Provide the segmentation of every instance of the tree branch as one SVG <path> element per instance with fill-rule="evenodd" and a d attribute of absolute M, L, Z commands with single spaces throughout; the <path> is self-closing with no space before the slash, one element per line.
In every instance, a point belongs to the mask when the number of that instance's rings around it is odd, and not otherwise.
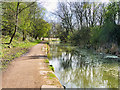
<path fill-rule="evenodd" d="M 32 2 L 32 3 L 25 7 L 21 10 L 17 13 L 19 14 L 24 10 L 34 4 L 36 2 Z"/>

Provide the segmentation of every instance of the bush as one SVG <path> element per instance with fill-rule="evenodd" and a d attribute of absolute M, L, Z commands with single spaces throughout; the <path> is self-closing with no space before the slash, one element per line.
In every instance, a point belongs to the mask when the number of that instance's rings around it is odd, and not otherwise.
<path fill-rule="evenodd" d="M 84 27 L 82 29 L 78 31 L 79 30 L 74 31 L 74 33 L 69 33 L 69 34 L 68 38 L 71 43 L 76 44 L 82 44 L 80 45 L 84 44 L 85 45 L 89 43 L 90 37 L 90 28 Z"/>
<path fill-rule="evenodd" d="M 99 26 L 95 26 L 97 27 L 93 27 L 91 28 L 90 37 L 90 43 L 93 44 L 98 44 L 99 42 L 101 30 L 101 27 Z"/>

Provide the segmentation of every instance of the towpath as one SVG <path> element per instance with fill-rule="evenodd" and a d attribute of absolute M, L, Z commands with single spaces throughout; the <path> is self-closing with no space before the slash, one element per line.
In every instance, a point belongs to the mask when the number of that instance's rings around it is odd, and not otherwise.
<path fill-rule="evenodd" d="M 45 63 L 46 58 L 47 59 L 46 55 L 47 57 L 47 45 L 43 43 L 39 43 L 41 44 L 38 44 L 30 49 L 29 53 L 28 53 L 25 55 L 21 57 L 17 58 L 11 62 L 11 63 L 6 70 L 2 72 L 2 88 L 42 88 L 40 87 L 47 88 L 51 88 L 62 87 L 62 86 L 56 76 L 55 78 L 54 75 L 51 75 L 55 73 L 53 71 L 49 69 L 48 64 L 49 63 Z"/>

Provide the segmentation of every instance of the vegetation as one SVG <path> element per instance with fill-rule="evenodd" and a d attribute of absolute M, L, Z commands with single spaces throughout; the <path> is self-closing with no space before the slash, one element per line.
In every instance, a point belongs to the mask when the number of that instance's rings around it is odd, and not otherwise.
<path fill-rule="evenodd" d="M 49 52 L 47 55 L 48 60 L 49 59 L 53 58 L 52 57 L 52 56 Z"/>
<path fill-rule="evenodd" d="M 2 9 L 2 20 L 0 24 L 1 24 L 2 34 L 2 38 L 0 39 L 2 42 L 1 47 L 2 45 L 2 54 L 1 52 L 0 57 L 2 57 L 2 60 L 3 68 L 5 68 L 7 64 L 8 63 L 15 58 L 20 56 L 28 51 L 29 48 L 39 43 L 40 43 L 41 39 L 42 36 L 43 38 L 48 36 L 48 33 L 51 28 L 51 24 L 50 24 L 46 21 L 44 19 L 45 12 L 45 8 L 41 5 L 41 3 L 38 4 L 37 2 L 3 2 L 1 3 Z"/>
<path fill-rule="evenodd" d="M 49 65 L 48 68 L 52 70 L 54 73 L 54 67 L 51 65 Z"/>
<path fill-rule="evenodd" d="M 52 79 L 56 77 L 53 73 L 50 72 L 48 73 L 49 79 Z"/>
<path fill-rule="evenodd" d="M 45 63 L 49 63 L 49 60 L 47 59 L 46 58 Z"/>
<path fill-rule="evenodd" d="M 6 68 L 6 67 L 8 64 L 9 63 L 15 58 L 19 57 L 27 52 L 28 52 L 29 48 L 41 42 L 39 41 L 41 40 L 36 40 L 29 42 L 31 41 L 25 40 L 27 41 L 22 41 L 22 38 L 16 38 L 16 36 L 13 40 L 13 41 L 10 45 L 6 44 L 2 44 L 2 55 L 1 53 L 0 57 L 2 57 L 2 67 L 0 67 L 0 68 L 4 68 L 2 69 Z M 6 36 L 2 36 L 2 42 L 5 43 L 3 42 L 8 42 L 10 38 L 11 37 Z"/>
<path fill-rule="evenodd" d="M 1 2 L 0 5 L 1 6 L 0 10 L 2 10 L 1 17 L 2 19 L 0 23 L 1 27 L 2 34 L 0 40 L 2 42 L 0 46 L 2 47 L 2 52 L 0 52 L 0 57 L 2 57 L 0 69 L 4 69 L 13 59 L 19 57 L 24 54 L 28 52 L 29 48 L 41 42 L 41 38 L 44 41 L 46 37 L 49 39 L 42 43 L 48 44 L 47 45 L 47 47 L 43 45 L 41 49 L 46 49 L 41 51 L 47 52 L 47 58 L 44 62 L 42 62 L 47 64 L 43 66 L 49 65 L 46 63 L 49 63 L 49 59 L 53 58 L 52 57 L 52 56 L 49 51 L 50 51 L 50 47 L 48 45 L 51 38 L 55 39 L 50 41 L 55 41 L 60 39 L 63 43 L 65 47 L 60 47 L 60 49 L 54 48 L 56 53 L 56 57 L 61 60 L 60 61 L 60 68 L 62 67 L 63 71 L 66 69 L 68 70 L 64 72 L 61 72 L 62 74 L 69 75 L 67 71 L 69 71 L 69 68 L 73 69 L 75 69 L 70 67 L 77 65 L 76 66 L 76 71 L 74 70 L 76 75 L 72 74 L 70 74 L 75 76 L 72 81 L 77 80 L 77 81 L 82 77 L 84 78 L 80 79 L 84 82 L 82 79 L 86 81 L 88 81 L 86 85 L 90 83 L 92 79 L 89 80 L 90 75 L 94 74 L 90 74 L 99 63 L 96 62 L 106 57 L 104 57 L 104 53 L 100 53 L 101 58 L 96 55 L 98 57 L 94 57 L 90 54 L 88 54 L 83 50 L 77 47 L 75 51 L 74 49 L 71 45 L 69 49 L 69 42 L 80 47 L 86 48 L 88 49 L 93 48 L 97 50 L 95 51 L 109 53 L 118 55 L 120 58 L 120 1 L 116 2 L 114 2 L 110 1 L 109 3 L 97 2 L 72 2 L 66 1 L 62 2 L 58 2 L 58 6 L 56 10 L 56 11 L 52 13 L 57 17 L 58 21 L 57 22 L 53 21 L 49 22 L 44 19 L 45 14 L 46 10 L 45 9 L 40 2 Z M 107 74 L 109 76 L 113 76 L 113 77 L 109 79 L 110 84 L 114 78 L 116 83 L 117 79 L 117 74 L 116 67 L 113 71 L 112 69 L 105 70 L 107 68 L 103 66 L 101 65 L 108 62 L 103 59 L 103 62 L 101 62 L 100 61 L 101 66 L 99 71 L 104 71 L 100 74 L 96 73 L 98 71 L 95 71 L 95 75 L 98 75 L 102 81 L 101 77 L 102 78 L 105 78 L 104 82 L 109 81 L 106 78 Z M 92 67 L 90 73 L 87 71 L 89 75 L 87 75 L 88 77 L 84 79 L 85 73 L 86 75 L 85 69 L 88 65 L 88 69 Z M 51 72 L 49 72 L 47 76 L 51 79 L 54 79 L 55 75 Z M 54 66 L 50 65 L 48 66 L 47 66 L 49 70 L 54 72 Z M 40 56 L 38 54 L 37 58 L 42 57 L 46 57 L 46 55 Z M 66 79 L 67 83 L 69 83 L 69 79 Z M 108 68 L 112 68 L 110 63 L 110 65 Z M 56 47 L 58 45 L 52 45 Z M 101 74 L 104 72 L 106 74 Z M 74 64 L 71 63 L 74 62 Z M 53 16 L 52 19 L 54 18 Z M 79 73 L 80 70 L 80 75 Z M 80 87 L 79 83 L 78 84 Z"/>
<path fill-rule="evenodd" d="M 14 38 L 16 34 L 20 36 L 22 36 L 22 40 L 24 41 L 26 40 L 27 36 L 36 39 L 43 37 L 46 37 L 49 30 L 50 30 L 51 26 L 48 22 L 46 22 L 43 18 L 45 14 L 45 9 L 40 5 L 38 6 L 37 2 L 31 2 L 33 3 L 27 2 L 6 2 L 8 3 L 4 2 L 6 3 L 2 3 L 2 11 L 3 9 L 2 18 L 2 35 L 6 36 L 10 36 L 11 37 L 9 42 L 7 42 L 7 44 L 11 44 L 13 39 Z"/>
<path fill-rule="evenodd" d="M 69 42 L 80 46 L 89 47 L 87 48 L 93 47 L 96 49 L 102 48 L 103 50 L 107 48 L 110 50 L 106 50 L 113 54 L 116 53 L 120 53 L 119 47 L 120 45 L 120 1 L 118 2 L 111 2 L 107 3 L 97 2 L 72 2 L 66 1 L 68 2 L 60 2 L 58 3 L 58 7 L 55 13 L 52 14 L 56 15 L 58 19 L 59 17 L 59 22 L 55 23 L 53 25 L 55 29 L 54 31 L 55 37 L 59 37 L 60 38 L 62 42 Z M 112 51 L 114 50 L 114 47 L 118 47 L 119 48 L 115 50 L 117 51 Z"/>

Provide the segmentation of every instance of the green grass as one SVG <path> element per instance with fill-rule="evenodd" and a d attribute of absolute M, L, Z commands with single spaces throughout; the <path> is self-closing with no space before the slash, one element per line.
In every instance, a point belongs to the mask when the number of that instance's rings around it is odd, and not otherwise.
<path fill-rule="evenodd" d="M 47 58 L 50 59 L 52 58 L 52 55 L 50 53 L 50 48 L 48 44 L 47 45 Z"/>
<path fill-rule="evenodd" d="M 49 53 L 50 49 L 48 44 L 46 44 L 47 46 L 47 53 Z"/>
<path fill-rule="evenodd" d="M 54 41 L 61 41 L 59 40 L 51 40 Z"/>
<path fill-rule="evenodd" d="M 47 59 L 46 58 L 45 63 L 49 63 L 49 60 Z"/>
<path fill-rule="evenodd" d="M 49 59 L 53 58 L 52 57 L 52 56 L 49 52 L 47 55 L 48 60 Z"/>
<path fill-rule="evenodd" d="M 49 65 L 48 68 L 52 70 L 54 73 L 54 67 L 51 65 Z"/>
<path fill-rule="evenodd" d="M 29 41 L 29 40 L 24 41 L 23 42 L 21 38 L 16 37 L 12 40 L 14 41 L 9 45 L 8 44 L 4 44 L 1 45 L 2 49 L 2 52 L 0 53 L 0 57 L 2 57 L 2 67 L 3 69 L 7 67 L 8 63 L 9 63 L 15 58 L 19 57 L 27 52 L 28 52 L 29 48 L 30 48 L 35 45 L 41 42 L 40 41 L 40 40 Z M 10 39 L 10 37 L 6 36 L 2 36 L 2 39 L 1 38 L 0 40 L 2 40 L 2 42 L 3 43 L 8 43 Z"/>
<path fill-rule="evenodd" d="M 53 73 L 49 72 L 51 73 L 48 73 L 49 80 L 50 79 L 52 79 L 56 77 Z"/>

